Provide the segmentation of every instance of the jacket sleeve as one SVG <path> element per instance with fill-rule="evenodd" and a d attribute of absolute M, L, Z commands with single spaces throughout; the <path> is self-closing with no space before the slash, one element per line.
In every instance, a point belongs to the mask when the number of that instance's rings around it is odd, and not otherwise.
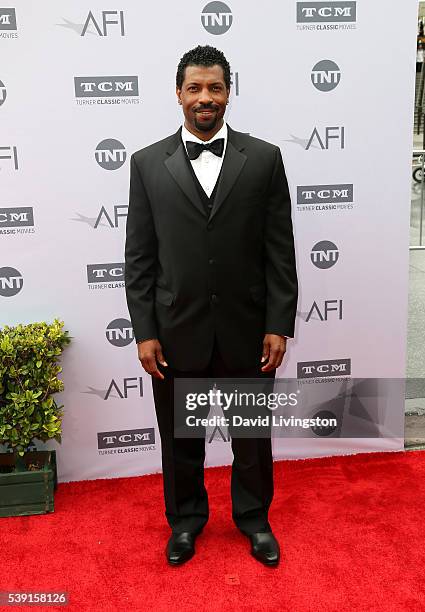
<path fill-rule="evenodd" d="M 132 155 L 130 165 L 130 181 L 129 204 L 126 228 L 125 257 L 125 288 L 128 308 L 134 332 L 136 342 L 158 337 L 155 317 L 154 300 L 157 254 L 157 240 L 151 208 L 134 155 Z"/>
<path fill-rule="evenodd" d="M 276 147 L 274 166 L 268 192 L 267 206 L 265 224 L 265 262 L 267 294 L 266 325 L 265 332 L 293 337 L 294 332 L 298 292 L 298 287 L 292 222 L 291 215 L 291 204 L 290 195 L 280 149 Z"/>

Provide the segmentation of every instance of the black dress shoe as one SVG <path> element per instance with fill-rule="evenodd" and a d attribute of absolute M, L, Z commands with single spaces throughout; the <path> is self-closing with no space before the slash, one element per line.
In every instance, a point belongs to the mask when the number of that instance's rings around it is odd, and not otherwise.
<path fill-rule="evenodd" d="M 173 533 L 168 541 L 166 549 L 166 554 L 168 561 L 171 565 L 180 565 L 192 558 L 195 552 L 194 544 L 197 534 L 192 532 L 182 532 L 180 533 Z"/>
<path fill-rule="evenodd" d="M 280 557 L 280 549 L 277 541 L 272 532 L 267 532 L 265 533 L 255 533 L 248 536 L 251 542 L 252 547 L 251 550 L 251 554 L 259 561 L 268 566 L 274 566 L 278 565 Z"/>

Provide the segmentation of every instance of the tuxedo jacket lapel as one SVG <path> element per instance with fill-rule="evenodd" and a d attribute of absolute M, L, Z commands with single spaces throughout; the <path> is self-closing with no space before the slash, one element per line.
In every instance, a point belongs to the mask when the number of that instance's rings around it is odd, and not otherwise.
<path fill-rule="evenodd" d="M 194 206 L 206 217 L 206 212 L 200 198 L 187 162 L 186 154 L 183 143 L 181 140 L 181 129 L 179 129 L 172 140 L 164 163 L 173 178 Z"/>
<path fill-rule="evenodd" d="M 242 151 L 244 147 L 242 140 L 237 132 L 233 131 L 228 125 L 228 140 L 226 150 L 213 207 L 210 215 L 210 219 L 216 214 L 233 187 L 246 161 L 247 157 Z M 180 128 L 171 140 L 166 160 L 164 161 L 165 165 L 175 181 L 191 202 L 201 213 L 205 217 L 206 211 L 201 201 L 191 173 L 189 168 L 183 143 L 181 140 L 181 130 Z"/>
<path fill-rule="evenodd" d="M 211 212 L 210 219 L 215 215 L 229 194 L 237 179 L 248 157 L 242 151 L 245 147 L 239 138 L 237 132 L 234 132 L 228 125 L 228 140 L 224 159 L 217 189 L 216 195 Z"/>

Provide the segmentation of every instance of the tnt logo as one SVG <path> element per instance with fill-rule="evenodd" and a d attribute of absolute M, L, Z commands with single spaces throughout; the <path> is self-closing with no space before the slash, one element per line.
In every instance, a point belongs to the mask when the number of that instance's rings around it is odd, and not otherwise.
<path fill-rule="evenodd" d="M 321 60 L 313 67 L 311 75 L 311 80 L 315 88 L 323 92 L 327 92 L 336 88 L 340 81 L 341 77 L 341 72 L 339 66 L 334 62 L 330 60 Z"/>
<path fill-rule="evenodd" d="M 320 425 L 316 424 L 311 427 L 311 431 L 316 435 L 322 437 L 329 436 L 336 432 L 337 428 L 337 420 L 336 415 L 332 412 L 328 410 L 320 410 L 314 414 L 312 418 L 321 420 Z"/>
<path fill-rule="evenodd" d="M 95 151 L 95 158 L 97 162 L 103 169 L 110 170 L 115 170 L 120 168 L 125 163 L 127 155 L 124 145 L 119 141 L 115 139 L 105 139 L 98 144 Z"/>
<path fill-rule="evenodd" d="M 17 28 L 16 17 L 16 13 L 14 8 L 0 8 L 0 30 L 16 30 Z"/>
<path fill-rule="evenodd" d="M 313 264 L 317 267 L 321 269 L 327 269 L 335 265 L 338 260 L 339 256 L 339 252 L 337 246 L 332 242 L 326 240 L 318 242 L 312 249 L 311 254 L 311 260 Z"/>
<path fill-rule="evenodd" d="M 225 3 L 218 1 L 214 1 L 208 3 L 204 8 L 201 15 L 201 21 L 203 26 L 208 33 L 215 35 L 220 35 L 226 33 L 231 27 L 233 19 L 232 13 L 230 9 Z"/>
<path fill-rule="evenodd" d="M 132 326 L 130 321 L 126 319 L 120 318 L 114 320 L 107 326 L 106 331 L 106 337 L 109 342 L 113 345 L 119 347 L 123 347 L 128 345 L 132 343 L 134 339 L 134 335 Z"/>
<path fill-rule="evenodd" d="M 5 102 L 7 94 L 6 88 L 3 82 L 0 79 L 0 106 Z"/>
<path fill-rule="evenodd" d="M 0 270 L 0 296 L 7 297 L 12 297 L 19 293 L 23 286 L 23 277 L 19 271 L 11 267 L 2 267 Z"/>

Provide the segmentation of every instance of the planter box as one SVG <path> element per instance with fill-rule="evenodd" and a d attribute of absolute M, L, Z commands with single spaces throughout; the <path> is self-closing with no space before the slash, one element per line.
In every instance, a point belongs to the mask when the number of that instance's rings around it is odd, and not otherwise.
<path fill-rule="evenodd" d="M 14 465 L 14 457 L 12 453 L 0 453 L 0 517 L 18 516 L 49 513 L 54 511 L 54 491 L 57 487 L 56 451 L 52 450 L 47 451 L 31 451 L 26 453 L 23 458 L 28 469 L 21 472 L 5 472 L 7 468 Z M 29 469 L 35 464 L 37 465 L 37 469 Z"/>

